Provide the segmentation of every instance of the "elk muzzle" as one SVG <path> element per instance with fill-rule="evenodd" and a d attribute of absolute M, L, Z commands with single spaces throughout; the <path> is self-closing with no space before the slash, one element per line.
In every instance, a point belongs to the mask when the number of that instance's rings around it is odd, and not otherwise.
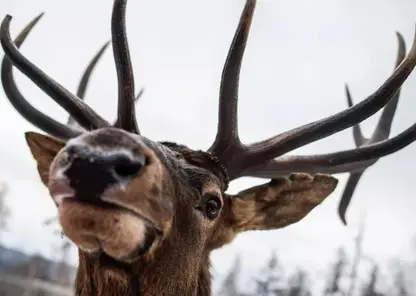
<path fill-rule="evenodd" d="M 83 135 L 68 142 L 63 150 L 58 154 L 51 165 L 48 188 L 58 207 L 60 222 L 66 235 L 81 249 L 90 253 L 100 251 L 117 260 L 128 263 L 147 252 L 169 232 L 171 226 L 172 216 L 172 200 L 166 192 L 167 176 L 166 169 L 154 152 L 142 142 L 140 136 L 133 135 L 114 129 L 101 129 Z"/>

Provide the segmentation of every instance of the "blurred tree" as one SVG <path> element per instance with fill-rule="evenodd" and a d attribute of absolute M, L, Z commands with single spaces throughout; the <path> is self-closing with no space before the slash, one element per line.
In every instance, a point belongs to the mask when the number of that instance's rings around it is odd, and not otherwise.
<path fill-rule="evenodd" d="M 8 186 L 7 183 L 3 182 L 0 185 L 0 238 L 1 240 L 1 235 L 4 230 L 7 229 L 7 222 L 9 218 L 11 213 L 10 210 L 6 204 L 6 198 L 8 190 Z"/>
<path fill-rule="evenodd" d="M 363 288 L 362 291 L 361 296 L 384 296 L 384 294 L 378 291 L 376 286 L 378 281 L 379 275 L 379 268 L 377 264 L 374 264 L 373 268 L 371 269 L 370 276 L 368 283 L 365 283 Z"/>
<path fill-rule="evenodd" d="M 309 288 L 308 277 L 304 270 L 299 270 L 290 278 L 289 282 L 289 286 L 287 292 L 284 294 L 287 296 L 311 296 L 312 294 Z"/>
<path fill-rule="evenodd" d="M 354 248 L 355 246 L 353 262 L 351 266 L 350 279 L 349 290 L 348 288 L 347 296 L 352 296 L 355 294 L 358 278 L 358 269 L 362 260 L 363 258 L 364 260 L 363 250 L 362 246 L 365 232 L 365 215 L 363 215 L 360 224 L 357 235 L 356 236 L 354 240 Z"/>
<path fill-rule="evenodd" d="M 223 282 L 221 290 L 219 294 L 219 295 L 228 296 L 235 296 L 239 295 L 238 286 L 238 279 L 240 274 L 241 268 L 241 256 L 239 255 L 238 254 L 231 269 L 229 273 Z"/>
<path fill-rule="evenodd" d="M 33 279 L 39 279 L 43 280 L 48 281 L 50 280 L 49 273 L 49 264 L 46 259 L 39 254 L 33 254 L 28 261 L 22 264 L 17 266 L 14 271 L 15 272 L 20 275 L 26 277 Z"/>
<path fill-rule="evenodd" d="M 57 279 L 56 279 L 58 284 L 65 286 L 70 286 L 73 282 L 73 280 L 71 276 L 71 268 L 69 264 L 69 257 L 72 245 L 72 244 L 68 239 L 64 239 L 59 249 L 61 256 L 59 263 L 58 261 Z"/>
<path fill-rule="evenodd" d="M 40 254 L 35 254 L 30 257 L 29 261 L 22 265 L 18 267 L 20 275 L 26 276 L 29 280 L 30 284 L 25 286 L 25 290 L 22 296 L 28 296 L 37 295 L 33 283 L 35 279 L 39 279 L 47 281 L 51 280 L 49 278 L 48 265 L 44 258 Z"/>
<path fill-rule="evenodd" d="M 329 279 L 326 287 L 324 293 L 324 295 L 345 295 L 344 291 L 341 287 L 341 281 L 344 274 L 344 270 L 346 266 L 347 262 L 347 260 L 345 252 L 343 248 L 339 248 L 338 251 L 338 256 L 337 261 L 333 265 L 329 273 Z"/>
<path fill-rule="evenodd" d="M 69 258 L 71 249 L 73 245 L 63 234 L 62 230 L 58 228 L 59 224 L 57 217 L 53 217 L 47 219 L 43 222 L 45 226 L 51 226 L 51 225 L 56 227 L 53 233 L 56 235 L 60 235 L 61 241 L 58 246 L 53 246 L 53 252 L 59 256 L 58 261 L 58 265 L 56 277 L 56 282 L 64 286 L 68 286 L 72 284 L 74 280 L 71 275 L 72 270 L 69 264 Z"/>
<path fill-rule="evenodd" d="M 261 296 L 273 296 L 284 295 L 285 287 L 284 279 L 283 274 L 283 270 L 282 266 L 278 263 L 278 257 L 274 251 L 266 267 L 263 269 L 259 278 L 255 280 L 256 282 L 256 295 Z"/>
<path fill-rule="evenodd" d="M 411 248 L 412 246 L 412 256 L 411 258 L 409 274 L 410 274 L 409 279 L 409 281 L 410 289 L 414 292 L 412 293 L 416 295 L 416 235 L 413 235 L 412 243 Z"/>
<path fill-rule="evenodd" d="M 394 272 L 393 278 L 394 286 L 393 288 L 395 296 L 409 296 L 411 295 L 407 285 L 406 277 L 406 273 L 404 268 L 400 262 L 396 265 L 396 269 Z"/>

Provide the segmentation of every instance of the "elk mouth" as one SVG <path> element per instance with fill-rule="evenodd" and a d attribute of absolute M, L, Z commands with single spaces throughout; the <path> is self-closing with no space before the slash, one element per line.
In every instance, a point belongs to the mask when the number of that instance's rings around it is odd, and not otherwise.
<path fill-rule="evenodd" d="M 61 199 L 58 205 L 59 219 L 65 234 L 83 251 L 95 257 L 99 256 L 101 264 L 118 269 L 130 264 L 148 252 L 162 234 L 160 230 L 153 221 L 137 212 L 130 209 L 114 203 L 100 200 L 99 198 L 92 199 L 79 194 L 65 196 Z"/>
<path fill-rule="evenodd" d="M 149 218 L 145 216 L 138 211 L 135 211 L 131 209 L 118 204 L 114 203 L 110 201 L 106 201 L 99 198 L 91 199 L 81 194 L 77 194 L 72 197 L 73 198 L 78 202 L 78 203 L 92 205 L 99 208 L 112 210 L 123 211 L 128 213 L 138 218 L 143 220 L 145 223 L 153 228 L 155 228 L 156 231 L 161 234 L 161 232 L 156 225 L 156 223 Z M 71 198 L 69 195 L 67 198 Z"/>

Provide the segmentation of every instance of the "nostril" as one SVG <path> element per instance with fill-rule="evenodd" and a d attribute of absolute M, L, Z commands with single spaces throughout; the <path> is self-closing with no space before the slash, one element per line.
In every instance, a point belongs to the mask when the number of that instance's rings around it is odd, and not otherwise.
<path fill-rule="evenodd" d="M 136 176 L 142 169 L 144 166 L 144 164 L 138 162 L 136 163 L 124 163 L 116 164 L 114 167 L 114 171 L 117 175 L 118 176 L 124 178 L 128 178 Z"/>
<path fill-rule="evenodd" d="M 136 158 L 133 161 L 132 159 L 121 156 L 116 158 L 116 159 L 113 163 L 113 170 L 116 175 L 121 178 L 125 179 L 134 177 L 138 175 L 146 165 L 147 163 L 147 159 L 144 155 L 140 155 L 140 157 Z"/>

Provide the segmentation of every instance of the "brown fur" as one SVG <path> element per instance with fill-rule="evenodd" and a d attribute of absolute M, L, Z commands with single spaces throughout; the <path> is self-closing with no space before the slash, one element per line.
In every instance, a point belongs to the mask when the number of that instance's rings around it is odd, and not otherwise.
<path fill-rule="evenodd" d="M 102 195 L 121 206 L 120 210 L 100 208 L 94 205 L 80 204 L 76 201 L 66 200 L 60 205 L 59 214 L 61 223 L 67 235 L 79 248 L 79 267 L 76 282 L 76 296 L 138 295 L 138 289 L 144 295 L 211 295 L 211 283 L 209 254 L 212 250 L 231 242 L 238 233 L 249 230 L 262 230 L 282 228 L 300 220 L 325 199 L 336 188 L 337 180 L 327 175 L 292 174 L 289 178 L 280 178 L 241 192 L 234 196 L 224 193 L 224 177 L 220 169 L 214 170 L 215 162 L 204 154 L 179 145 L 168 143 L 162 145 L 116 129 L 103 129 L 83 134 L 84 141 L 92 146 L 105 142 L 108 150 L 113 148 L 144 152 L 150 157 L 150 163 L 146 170 L 130 183 L 126 190 L 122 191 L 113 186 Z M 48 185 L 51 164 L 64 161 L 58 156 L 65 153 L 65 144 L 46 136 L 35 133 L 27 133 L 26 138 L 33 155 L 38 164 L 39 173 L 43 182 Z M 137 224 L 137 217 L 121 209 L 140 210 L 142 215 L 148 217 L 160 232 L 159 239 L 155 239 L 150 249 L 133 260 L 121 260 L 143 238 L 133 232 L 142 224 Z M 196 208 L 203 207 L 206 198 L 217 195 L 222 205 L 219 215 L 213 220 L 208 219 Z M 102 250 L 97 252 L 97 246 L 94 237 L 100 240 Z M 117 262 L 115 266 L 106 264 L 109 259 Z"/>

